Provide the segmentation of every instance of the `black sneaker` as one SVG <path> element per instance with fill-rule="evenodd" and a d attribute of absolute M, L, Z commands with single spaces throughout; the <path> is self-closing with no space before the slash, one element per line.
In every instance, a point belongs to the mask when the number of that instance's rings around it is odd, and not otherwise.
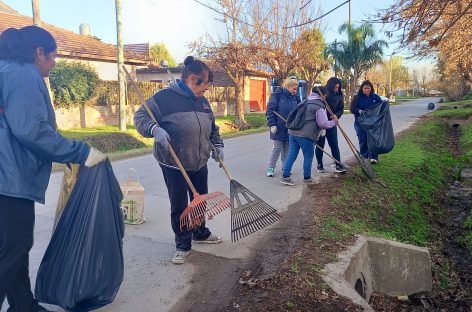
<path fill-rule="evenodd" d="M 320 173 L 324 173 L 326 172 L 323 166 L 323 164 L 318 164 L 316 170 L 318 170 L 316 171 Z"/>
<path fill-rule="evenodd" d="M 294 186 L 296 184 L 293 181 L 290 177 L 282 177 L 280 181 L 281 184 L 290 186 Z"/>
<path fill-rule="evenodd" d="M 336 165 L 335 171 L 333 172 L 338 173 L 346 173 L 346 168 L 345 170 L 344 166 L 340 165 Z"/>
<path fill-rule="evenodd" d="M 377 164 L 378 162 L 378 160 L 376 159 L 371 159 L 370 163 L 371 161 L 371 164 Z"/>

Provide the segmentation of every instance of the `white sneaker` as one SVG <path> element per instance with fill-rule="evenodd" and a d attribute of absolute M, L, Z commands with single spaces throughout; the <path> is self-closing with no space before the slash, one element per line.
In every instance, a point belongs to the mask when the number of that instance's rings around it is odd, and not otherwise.
<path fill-rule="evenodd" d="M 188 257 L 191 252 L 190 250 L 188 251 L 183 251 L 177 250 L 175 253 L 173 258 L 172 259 L 173 264 L 184 264 L 187 260 Z"/>
<path fill-rule="evenodd" d="M 207 239 L 203 240 L 193 240 L 194 243 L 198 243 L 215 244 L 220 243 L 222 242 L 222 238 L 216 235 L 212 234 L 210 234 L 210 235 Z"/>

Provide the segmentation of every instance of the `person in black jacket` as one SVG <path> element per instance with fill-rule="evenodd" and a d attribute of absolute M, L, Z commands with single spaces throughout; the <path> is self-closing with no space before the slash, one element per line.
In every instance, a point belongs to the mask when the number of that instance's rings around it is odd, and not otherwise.
<path fill-rule="evenodd" d="M 188 199 L 193 200 L 193 196 L 183 176 L 168 149 L 169 141 L 199 194 L 208 194 L 208 174 L 207 163 L 210 156 L 216 160 L 223 159 L 224 155 L 223 150 L 224 145 L 219 133 L 219 129 L 215 122 L 215 118 L 208 101 L 204 95 L 213 81 L 213 73 L 205 63 L 188 55 L 184 62 L 181 78 L 171 84 L 168 88 L 158 91 L 147 103 L 159 124 L 158 126 L 151 118 L 143 105 L 135 112 L 134 123 L 139 133 L 145 137 L 155 137 L 154 154 L 161 168 L 168 191 L 171 207 L 171 225 L 175 234 L 176 252 L 172 260 L 174 264 L 184 264 L 191 250 L 192 240 L 196 243 L 207 243 L 212 244 L 221 242 L 222 238 L 213 234 L 205 226 L 205 222 L 198 228 L 192 231 L 185 230 L 181 231 L 179 222 L 181 213 L 188 205 Z M 214 145 L 216 152 L 211 150 Z"/>
<path fill-rule="evenodd" d="M 364 112 L 362 111 L 372 106 L 378 105 L 382 101 L 379 95 L 375 93 L 373 85 L 368 79 L 362 82 L 357 94 L 352 98 L 350 108 L 351 113 L 354 114 L 355 119 L 354 123 L 354 127 L 359 141 L 359 150 L 361 154 L 364 158 L 369 159 L 372 164 L 378 164 L 378 154 L 371 152 L 368 147 L 367 140 L 367 134 L 360 126 L 358 120 L 359 116 Z"/>
<path fill-rule="evenodd" d="M 270 130 L 270 138 L 273 142 L 273 147 L 270 156 L 266 173 L 267 177 L 273 177 L 278 158 L 281 156 L 282 168 L 288 155 L 289 143 L 289 138 L 286 126 L 286 122 L 276 115 L 274 111 L 286 119 L 291 111 L 296 107 L 299 102 L 299 99 L 297 95 L 298 85 L 298 80 L 290 77 L 284 81 L 283 88 L 279 88 L 274 92 L 270 96 L 266 112 L 267 119 Z"/>
<path fill-rule="evenodd" d="M 328 93 L 326 100 L 330 107 L 332 111 L 337 117 L 338 119 L 342 116 L 344 108 L 344 99 L 343 94 L 341 90 L 341 80 L 335 77 L 331 77 L 327 82 L 326 87 Z M 340 152 L 338 144 L 337 127 L 333 127 L 326 130 L 325 136 L 321 136 L 317 141 L 317 145 L 324 149 L 326 139 L 327 140 L 333 156 L 339 163 L 336 163 L 335 172 L 340 173 L 344 173 L 347 171 L 341 163 Z M 317 161 L 317 171 L 324 174 L 325 170 L 323 164 L 323 153 L 321 149 L 317 147 L 315 150 L 315 153 Z M 327 112 L 329 120 L 332 116 Z"/>

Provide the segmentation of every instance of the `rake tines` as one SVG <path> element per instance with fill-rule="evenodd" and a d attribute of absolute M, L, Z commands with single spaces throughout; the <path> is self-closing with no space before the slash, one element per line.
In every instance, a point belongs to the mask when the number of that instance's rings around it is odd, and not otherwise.
<path fill-rule="evenodd" d="M 244 237 L 254 233 L 280 220 L 281 217 L 274 208 L 269 205 L 235 180 L 231 180 L 230 189 L 230 194 L 232 206 L 231 213 L 231 235 L 232 243 Z"/>
<path fill-rule="evenodd" d="M 206 220 L 210 220 L 217 214 L 232 206 L 229 198 L 221 192 L 215 192 L 201 195 L 197 194 L 194 195 L 194 198 L 187 208 L 181 213 L 180 218 L 180 228 L 181 230 L 185 229 L 190 230 L 195 228 L 199 226 Z"/>

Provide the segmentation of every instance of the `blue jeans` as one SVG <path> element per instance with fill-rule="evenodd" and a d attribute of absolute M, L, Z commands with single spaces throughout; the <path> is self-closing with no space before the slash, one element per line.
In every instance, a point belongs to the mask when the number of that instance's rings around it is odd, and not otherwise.
<path fill-rule="evenodd" d="M 341 162 L 340 156 L 340 152 L 338 144 L 337 128 L 336 126 L 329 129 L 326 129 L 326 135 L 323 137 L 319 137 L 318 142 L 317 140 L 317 145 L 324 149 L 325 143 L 326 139 L 327 140 L 333 157 L 334 158 L 339 162 Z M 316 155 L 317 163 L 320 165 L 324 164 L 323 163 L 323 151 L 320 149 L 316 147 L 315 153 Z"/>
<path fill-rule="evenodd" d="M 360 154 L 365 158 L 378 160 L 378 154 L 373 153 L 368 151 L 367 136 L 367 135 L 357 122 L 355 122 L 354 125 L 355 130 L 358 138 L 359 144 Z"/>
<path fill-rule="evenodd" d="M 289 135 L 289 149 L 288 156 L 283 168 L 283 177 L 290 177 L 292 167 L 298 155 L 300 149 L 301 149 L 304 157 L 303 168 L 304 179 L 311 179 L 312 163 L 314 156 L 314 141 L 308 138 L 300 137 Z"/>

